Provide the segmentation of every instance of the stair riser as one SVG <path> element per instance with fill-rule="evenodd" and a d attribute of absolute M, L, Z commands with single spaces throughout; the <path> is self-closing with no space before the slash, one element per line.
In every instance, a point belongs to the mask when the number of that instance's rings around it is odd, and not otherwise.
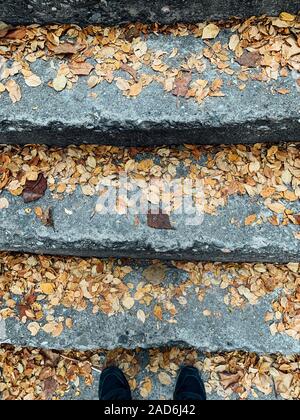
<path fill-rule="evenodd" d="M 78 0 L 71 2 L 67 0 L 52 0 L 41 2 L 34 0 L 27 2 L 20 0 L 8 0 L 1 5 L 0 20 L 21 24 L 27 22 L 51 23 L 56 22 L 64 23 L 70 21 L 80 24 L 92 24 L 96 23 L 115 24 L 131 21 L 158 22 L 163 23 L 186 22 L 196 22 L 207 19 L 219 19 L 235 16 L 245 17 L 264 14 L 276 15 L 284 10 L 296 14 L 299 10 L 299 5 L 297 1 L 275 0 L 212 0 L 195 0 L 191 1 L 173 0 L 167 2 L 163 0 L 155 0 L 150 2 L 134 0 L 112 0 L 106 1 L 92 0 L 88 2 L 84 0 Z"/>

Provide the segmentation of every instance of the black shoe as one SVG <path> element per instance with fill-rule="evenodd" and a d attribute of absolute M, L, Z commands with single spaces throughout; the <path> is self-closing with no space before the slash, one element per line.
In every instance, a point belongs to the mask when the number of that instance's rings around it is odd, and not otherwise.
<path fill-rule="evenodd" d="M 121 370 L 115 367 L 110 367 L 105 369 L 102 373 L 100 378 L 99 395 L 99 400 L 132 400 L 131 391 L 127 380 Z"/>
<path fill-rule="evenodd" d="M 206 393 L 204 384 L 202 380 L 199 372 L 197 368 L 191 367 L 184 367 L 181 371 L 178 378 L 174 395 L 174 400 L 178 401 L 189 400 L 193 400 L 206 401 Z"/>

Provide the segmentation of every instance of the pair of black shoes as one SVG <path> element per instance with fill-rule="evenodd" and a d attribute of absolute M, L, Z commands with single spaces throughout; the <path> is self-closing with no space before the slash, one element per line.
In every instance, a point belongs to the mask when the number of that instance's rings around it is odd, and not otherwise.
<path fill-rule="evenodd" d="M 104 370 L 100 377 L 99 400 L 132 400 L 131 391 L 127 380 L 121 370 L 115 367 L 111 367 Z M 206 394 L 204 384 L 197 369 L 193 367 L 184 367 L 181 371 L 178 378 L 174 394 L 174 400 L 178 401 L 191 400 L 195 400 L 202 401 L 206 400 Z"/>

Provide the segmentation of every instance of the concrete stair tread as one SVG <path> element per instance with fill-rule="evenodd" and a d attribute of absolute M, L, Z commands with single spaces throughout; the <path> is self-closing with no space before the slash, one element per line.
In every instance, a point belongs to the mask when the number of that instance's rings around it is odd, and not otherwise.
<path fill-rule="evenodd" d="M 154 35 L 150 33 L 146 40 L 148 51 L 155 52 L 162 51 L 167 53 L 161 60 L 174 69 L 180 69 L 194 53 L 199 56 L 196 60 L 206 66 L 205 71 L 192 69 L 193 82 L 198 79 L 208 81 L 209 85 L 215 80 L 223 80 L 223 86 L 217 93 L 222 92 L 225 97 L 208 97 L 200 105 L 192 98 L 177 97 L 170 92 L 164 91 L 162 84 L 154 81 L 136 97 L 128 99 L 116 85 L 116 78 L 131 79 L 125 71 L 115 71 L 113 83 L 102 82 L 92 90 L 87 87 L 87 77 L 80 77 L 71 89 L 66 89 L 62 92 L 57 92 L 47 85 L 56 77 L 59 66 L 67 61 L 52 57 L 49 62 L 41 59 L 30 65 L 32 71 L 42 79 L 42 85 L 36 88 L 28 87 L 21 76 L 12 77 L 20 84 L 23 99 L 13 105 L 7 93 L 2 94 L 0 116 L 0 143 L 45 143 L 58 145 L 88 143 L 135 145 L 178 144 L 186 142 L 202 144 L 221 143 L 242 143 L 296 141 L 300 134 L 300 116 L 298 104 L 299 89 L 293 73 L 288 71 L 287 77 L 278 76 L 277 80 L 262 82 L 251 80 L 251 75 L 258 74 L 264 67 L 249 70 L 250 80 L 246 82 L 246 87 L 240 88 L 245 82 L 238 78 L 243 69 L 234 59 L 234 55 L 229 49 L 229 63 L 234 72 L 233 76 L 217 70 L 206 58 L 200 58 L 202 50 L 208 46 L 202 39 L 192 36 L 174 37 L 170 35 Z M 222 30 L 219 36 L 211 42 L 211 46 L 220 41 L 223 45 L 228 44 L 233 32 L 229 30 Z M 165 78 L 164 72 L 154 71 L 151 65 L 143 65 L 138 73 Z M 176 48 L 179 53 L 173 58 L 167 58 Z M 122 53 L 125 61 L 130 62 L 132 56 Z M 93 59 L 88 59 L 92 64 L 96 64 Z"/>
<path fill-rule="evenodd" d="M 211 261 L 241 261 L 286 263 L 298 260 L 300 245 L 297 218 L 300 213 L 299 200 L 297 200 L 299 176 L 298 148 L 292 145 L 285 144 L 278 148 L 270 146 L 232 147 L 174 149 L 170 148 L 134 150 L 134 155 L 127 149 L 93 148 L 50 149 L 35 146 L 16 149 L 2 147 L 2 153 L 11 163 L 3 167 L 13 169 L 1 198 L 0 225 L 0 250 L 6 251 L 28 252 L 42 254 L 107 257 L 151 258 Z M 130 204 L 124 215 L 117 214 L 114 201 L 107 213 L 98 212 L 99 196 L 95 183 L 103 183 L 130 167 L 128 182 L 139 177 L 150 185 L 153 179 L 151 171 L 154 165 L 160 178 L 167 181 L 164 186 L 170 186 L 171 181 L 195 179 L 202 182 L 197 188 L 197 194 L 203 190 L 204 197 L 200 197 L 200 205 L 192 216 L 185 213 L 183 202 L 179 208 L 182 214 L 170 213 L 169 220 L 148 221 L 148 209 L 141 210 Z M 48 189 L 44 197 L 34 203 L 24 203 L 22 196 L 13 196 L 10 192 L 20 194 L 24 188 L 19 181 L 18 168 L 26 168 L 25 173 L 43 173 L 48 181 Z M 51 208 L 54 228 L 37 216 Z M 27 165 L 28 160 L 39 154 L 44 158 L 35 165 Z M 272 191 L 267 199 L 261 196 L 266 187 Z M 56 193 L 61 185 L 67 192 L 60 194 Z M 73 173 L 78 166 L 83 175 Z M 293 182 L 287 185 L 286 174 Z M 114 187 L 106 198 L 113 197 Z M 91 159 L 95 168 L 88 167 Z M 97 178 L 93 185 L 88 180 Z M 152 196 L 149 191 L 149 200 L 156 200 Z M 230 159 L 236 159 L 237 164 L 231 163 Z M 271 173 L 269 180 L 264 176 Z M 252 167 L 260 170 L 254 173 Z M 126 192 L 119 193 L 126 198 Z M 105 211 L 108 202 L 103 203 Z"/>
<path fill-rule="evenodd" d="M 54 352 L 28 348 L 24 349 L 2 346 L 0 350 L 2 358 L 0 364 L 4 373 L 1 381 L 2 399 L 13 399 L 98 400 L 98 392 L 100 373 L 105 366 L 112 364 L 121 368 L 125 374 L 131 387 L 133 400 L 172 400 L 176 380 L 180 367 L 187 364 L 196 366 L 199 370 L 205 383 L 208 400 L 269 400 L 298 399 L 299 393 L 298 372 L 299 356 L 258 355 L 240 352 L 217 354 L 202 354 L 192 349 L 183 349 L 174 347 L 166 349 L 135 350 L 131 351 L 121 350 L 109 352 L 102 350 L 96 350 L 92 352 Z M 11 368 L 13 362 L 17 362 L 20 371 L 13 373 Z M 21 372 L 21 367 L 26 367 L 30 360 L 30 368 Z M 262 365 L 264 370 L 263 374 L 258 373 Z M 51 378 L 47 377 L 49 370 L 52 374 Z M 51 363 L 51 356 L 57 363 Z M 110 410 L 117 406 L 110 404 Z M 285 383 L 289 383 L 289 387 L 285 387 Z"/>
<path fill-rule="evenodd" d="M 69 258 L 36 257 L 2 254 L 2 277 L 5 299 L 0 313 L 2 318 L 0 324 L 1 342 L 19 346 L 29 346 L 52 349 L 92 350 L 101 347 L 107 349 L 126 348 L 131 349 L 178 345 L 197 348 L 202 351 L 215 352 L 240 350 L 261 353 L 275 353 L 288 354 L 299 353 L 299 327 L 293 314 L 297 311 L 297 265 L 284 266 L 244 264 L 208 264 L 176 263 L 164 265 L 149 262 L 84 260 Z M 97 273 L 99 265 L 103 273 Z"/>

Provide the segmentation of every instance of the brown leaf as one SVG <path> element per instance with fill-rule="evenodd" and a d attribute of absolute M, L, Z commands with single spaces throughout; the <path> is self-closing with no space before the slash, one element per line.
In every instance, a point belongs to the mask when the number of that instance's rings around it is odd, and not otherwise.
<path fill-rule="evenodd" d="M 88 76 L 94 68 L 90 63 L 86 62 L 74 62 L 68 65 L 73 74 L 80 76 Z"/>
<path fill-rule="evenodd" d="M 161 321 L 163 320 L 163 314 L 161 306 L 157 305 L 155 305 L 153 312 L 154 316 Z"/>
<path fill-rule="evenodd" d="M 78 44 L 74 44 L 67 42 L 66 42 L 58 45 L 50 49 L 52 50 L 54 54 L 58 55 L 63 54 L 74 54 L 83 49 L 85 47 L 82 45 Z"/>
<path fill-rule="evenodd" d="M 300 225 L 300 215 L 294 215 L 290 216 L 291 219 L 295 225 Z"/>
<path fill-rule="evenodd" d="M 54 210 L 50 207 L 43 211 L 41 216 L 39 216 L 40 219 L 45 226 L 48 226 L 54 228 L 53 211 Z"/>
<path fill-rule="evenodd" d="M 27 31 L 25 27 L 22 27 L 8 32 L 8 34 L 6 36 L 7 39 L 18 40 L 19 40 L 23 39 L 26 35 Z"/>
<path fill-rule="evenodd" d="M 247 67 L 254 68 L 260 65 L 261 61 L 261 56 L 258 52 L 254 52 L 244 51 L 241 57 L 235 59 L 241 66 Z"/>
<path fill-rule="evenodd" d="M 55 352 L 51 350 L 41 350 L 42 353 L 46 358 L 51 366 L 56 367 L 59 362 L 60 358 L 60 355 Z"/>
<path fill-rule="evenodd" d="M 58 384 L 56 380 L 52 377 L 53 378 L 47 378 L 44 382 L 44 391 L 47 399 L 52 398 L 53 394 L 54 394 L 58 387 Z"/>
<path fill-rule="evenodd" d="M 174 229 L 171 224 L 169 216 L 166 214 L 158 213 L 160 214 L 152 214 L 150 211 L 147 216 L 147 223 L 150 228 L 157 229 L 161 229 L 170 230 Z"/>
<path fill-rule="evenodd" d="M 131 75 L 135 82 L 137 83 L 139 79 L 138 78 L 136 70 L 135 70 L 130 66 L 127 64 L 122 63 L 121 65 L 121 69 Z"/>
<path fill-rule="evenodd" d="M 155 285 L 161 284 L 165 279 L 167 270 L 166 267 L 161 264 L 155 264 L 157 265 L 152 265 L 147 268 L 143 271 L 143 277 L 149 282 Z"/>
<path fill-rule="evenodd" d="M 7 184 L 9 179 L 9 175 L 10 173 L 8 169 L 0 168 L 0 190 L 4 188 Z"/>
<path fill-rule="evenodd" d="M 26 181 L 25 187 L 23 193 L 23 199 L 25 203 L 29 203 L 35 201 L 36 201 L 43 197 L 47 189 L 47 181 L 43 174 L 39 174 L 38 179 L 35 181 Z"/>
<path fill-rule="evenodd" d="M 189 73 L 184 76 L 180 77 L 175 80 L 175 85 L 173 91 L 172 90 L 173 95 L 177 96 L 186 97 L 187 94 L 189 89 L 189 85 L 192 80 L 192 75 L 193 74 Z"/>
<path fill-rule="evenodd" d="M 222 373 L 220 374 L 221 382 L 224 388 L 226 389 L 235 385 L 238 384 L 242 376 L 241 372 L 236 373 L 238 374 L 230 374 Z"/>

